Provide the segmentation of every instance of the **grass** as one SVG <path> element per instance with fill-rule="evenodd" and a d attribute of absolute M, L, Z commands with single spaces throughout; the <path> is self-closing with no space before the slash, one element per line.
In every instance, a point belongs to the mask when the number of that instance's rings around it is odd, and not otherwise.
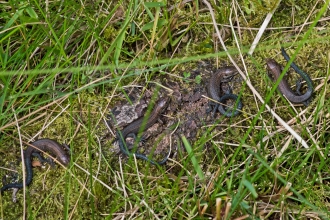
<path fill-rule="evenodd" d="M 269 1 L 221 1 L 216 4 L 210 1 L 220 28 L 225 34 L 225 43 L 230 54 L 241 68 L 245 65 L 251 83 L 273 110 L 305 140 L 309 148 L 305 148 L 285 129 L 273 117 L 256 97 L 255 92 L 243 82 L 234 91 L 241 94 L 244 105 L 242 114 L 234 118 L 220 118 L 213 123 L 202 125 L 196 139 L 189 139 L 180 134 L 179 139 L 173 138 L 172 149 L 177 157 L 172 157 L 166 166 L 156 167 L 132 158 L 126 160 L 112 152 L 115 130 L 109 131 L 104 122 L 117 101 L 128 99 L 127 89 L 140 86 L 144 94 L 158 84 L 167 87 L 163 82 L 169 79 L 178 83 L 182 89 L 189 90 L 207 82 L 207 73 L 193 74 L 193 70 L 198 69 L 201 61 L 211 63 L 215 67 L 232 64 L 214 36 L 214 29 L 208 8 L 200 1 L 143 2 L 139 1 L 79 2 L 69 0 L 61 2 L 36 2 L 2 3 L 0 22 L 0 82 L 1 86 L 0 145 L 0 177 L 8 175 L 7 181 L 22 176 L 20 149 L 26 147 L 26 143 L 39 138 L 51 138 L 70 145 L 72 152 L 71 165 L 65 169 L 57 164 L 56 169 L 49 169 L 48 165 L 34 169 L 34 178 L 25 195 L 21 189 L 17 195 L 17 203 L 12 203 L 11 192 L 6 192 L 0 198 L 0 219 L 49 219 L 49 215 L 56 219 L 117 219 L 122 218 L 145 219 L 204 219 L 208 218 L 229 219 L 329 219 L 329 177 L 328 173 L 329 137 L 329 56 L 328 52 L 330 33 L 327 27 L 329 12 L 321 13 L 326 3 L 308 1 L 280 3 L 252 56 L 245 56 L 267 13 L 273 9 Z M 268 78 L 265 69 L 265 58 L 272 57 L 285 66 L 284 60 L 280 55 L 280 45 L 285 47 L 300 68 L 310 74 L 316 88 L 314 99 L 308 107 L 293 105 L 277 92 Z M 177 120 L 179 128 L 185 116 L 179 112 L 168 116 Z M 235 31 L 236 39 L 230 32 L 231 27 Z"/>

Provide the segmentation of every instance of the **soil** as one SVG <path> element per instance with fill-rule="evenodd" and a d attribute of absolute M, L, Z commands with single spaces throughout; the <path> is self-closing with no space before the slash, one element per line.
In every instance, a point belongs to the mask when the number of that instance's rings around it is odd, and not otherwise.
<path fill-rule="evenodd" d="M 214 119 L 209 112 L 209 102 L 206 88 L 209 78 L 217 69 L 209 63 L 205 62 L 200 62 L 197 66 L 197 68 L 190 71 L 191 75 L 187 78 L 180 80 L 164 79 L 160 84 L 167 88 L 159 90 L 158 97 L 167 96 L 171 97 L 170 102 L 167 108 L 159 118 L 159 121 L 157 122 L 143 133 L 142 140 L 138 145 L 138 152 L 146 154 L 153 153 L 154 157 L 161 158 L 168 154 L 170 145 L 172 152 L 172 157 L 176 154 L 177 146 L 183 146 L 180 142 L 181 136 L 185 136 L 192 144 L 201 133 L 203 126 L 213 124 L 220 113 L 216 113 Z M 135 120 L 144 116 L 151 98 L 153 94 L 157 93 L 156 88 L 152 87 L 148 88 L 141 97 L 142 90 L 141 87 L 135 87 L 125 91 L 129 98 L 130 102 L 127 101 L 127 98 L 123 97 L 123 101 L 117 102 L 110 111 L 108 122 L 109 127 L 115 131 L 123 128 Z M 222 89 L 227 91 L 230 86 L 233 93 L 240 90 L 242 80 L 237 73 L 232 81 L 222 85 Z M 125 138 L 129 149 L 132 149 L 134 141 L 133 138 Z M 117 141 L 114 141 L 112 152 L 120 153 Z M 195 83 L 196 76 L 202 76 L 201 83 Z M 170 95 L 167 91 L 172 91 Z"/>

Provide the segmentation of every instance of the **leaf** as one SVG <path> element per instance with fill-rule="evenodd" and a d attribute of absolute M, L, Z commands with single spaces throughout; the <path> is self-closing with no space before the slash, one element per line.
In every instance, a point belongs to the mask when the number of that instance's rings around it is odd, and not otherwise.
<path fill-rule="evenodd" d="M 258 195 L 254 187 L 251 182 L 250 182 L 247 180 L 243 180 L 242 182 L 245 187 L 249 190 L 254 198 L 257 198 L 258 196 Z"/>
<path fill-rule="evenodd" d="M 141 30 L 144 31 L 148 30 L 153 28 L 154 22 L 153 20 L 152 22 L 150 22 L 146 24 L 143 26 L 142 26 Z M 157 28 L 161 27 L 167 24 L 168 22 L 167 20 L 163 19 L 159 19 L 157 24 Z"/>
<path fill-rule="evenodd" d="M 150 8 L 163 7 L 167 5 L 163 2 L 146 2 L 144 3 L 146 7 Z"/>
<path fill-rule="evenodd" d="M 38 19 L 26 16 L 21 16 L 19 17 L 22 22 L 23 23 L 27 23 L 38 22 L 39 20 Z"/>
<path fill-rule="evenodd" d="M 204 174 L 195 156 L 194 157 L 194 153 L 191 147 L 191 146 L 188 141 L 183 135 L 182 138 L 181 136 L 184 145 L 188 153 L 189 157 L 191 160 L 195 170 L 197 174 L 201 180 L 204 180 L 205 178 Z"/>
<path fill-rule="evenodd" d="M 39 20 L 38 19 L 38 15 L 37 14 L 32 7 L 28 6 L 30 7 L 26 7 L 26 11 L 30 16 L 31 18 Z"/>

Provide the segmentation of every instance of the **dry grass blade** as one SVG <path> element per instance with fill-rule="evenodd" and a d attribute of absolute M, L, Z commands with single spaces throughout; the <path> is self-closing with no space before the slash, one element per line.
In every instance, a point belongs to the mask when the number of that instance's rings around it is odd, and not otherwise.
<path fill-rule="evenodd" d="M 275 7 L 273 9 L 270 13 L 268 13 L 266 17 L 257 34 L 257 35 L 254 40 L 248 53 L 250 55 L 252 55 L 258 43 L 262 36 L 270 21 L 274 13 L 279 5 L 281 1 L 282 0 L 278 0 Z"/>

